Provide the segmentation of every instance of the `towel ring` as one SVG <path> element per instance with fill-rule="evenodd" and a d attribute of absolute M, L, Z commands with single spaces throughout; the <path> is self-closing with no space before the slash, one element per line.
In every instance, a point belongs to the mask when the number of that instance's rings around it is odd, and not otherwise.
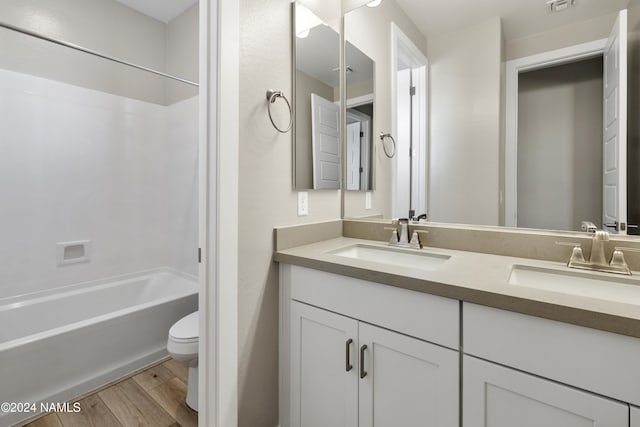
<path fill-rule="evenodd" d="M 396 148 L 396 144 L 395 140 L 391 134 L 390 133 L 386 133 L 380 132 L 379 136 L 382 143 L 383 150 L 385 154 L 388 158 L 392 158 L 395 156 Z M 391 154 L 389 154 L 389 153 L 386 146 L 385 141 L 387 138 L 391 140 L 393 145 L 393 150 Z"/>
<path fill-rule="evenodd" d="M 266 91 L 266 98 L 268 101 L 268 112 L 269 118 L 272 124 L 277 131 L 281 133 L 287 133 L 291 129 L 293 120 L 291 104 L 284 94 L 280 91 L 275 91 L 271 89 Z M 279 98 L 283 98 L 287 105 L 289 112 L 290 119 L 287 128 L 284 130 L 280 129 L 276 124 L 273 119 L 271 109 L 271 105 Z"/>

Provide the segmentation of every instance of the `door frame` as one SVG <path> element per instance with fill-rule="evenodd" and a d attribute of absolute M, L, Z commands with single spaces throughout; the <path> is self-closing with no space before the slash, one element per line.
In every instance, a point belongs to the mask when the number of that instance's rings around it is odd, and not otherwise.
<path fill-rule="evenodd" d="M 198 265 L 199 299 L 199 425 L 208 427 L 237 426 L 238 418 L 238 220 L 239 151 L 237 142 L 239 137 L 239 53 L 238 49 L 240 12 L 237 0 L 215 0 L 199 2 L 199 169 L 199 246 L 201 259 Z"/>
<path fill-rule="evenodd" d="M 359 183 L 360 187 L 358 191 L 370 191 L 372 188 L 367 188 L 368 178 L 370 174 L 372 159 L 370 151 L 372 147 L 372 143 L 371 126 L 372 118 L 368 115 L 355 110 L 350 111 L 351 106 L 347 105 L 346 118 L 347 116 L 347 126 L 350 124 L 349 121 L 361 123 L 361 132 L 363 132 L 363 136 L 360 140 L 360 163 L 362 170 L 360 174 L 360 179 Z M 365 103 L 355 105 L 354 106 L 367 104 Z M 367 159 L 370 161 L 362 161 Z"/>
<path fill-rule="evenodd" d="M 504 200 L 505 226 L 512 227 L 517 227 L 517 146 L 518 124 L 518 77 L 520 73 L 564 64 L 603 55 L 606 47 L 607 38 L 593 41 L 512 60 L 506 62 L 506 91 L 505 124 L 505 165 Z"/>
<path fill-rule="evenodd" d="M 401 58 L 420 65 L 412 69 L 417 70 L 416 96 L 418 97 L 419 111 L 424 119 L 419 121 L 419 140 L 417 144 L 420 148 L 418 159 L 418 170 L 414 172 L 419 177 L 417 191 L 418 196 L 414 202 L 414 206 L 420 207 L 424 206 L 424 210 L 428 214 L 427 180 L 428 176 L 427 165 L 429 161 L 428 126 L 428 118 L 429 114 L 427 98 L 428 92 L 428 71 L 429 63 L 427 58 L 415 45 L 411 40 L 396 24 L 391 22 L 391 96 L 392 114 L 391 133 L 396 138 L 398 134 L 397 103 L 398 95 L 398 80 L 399 62 Z M 391 216 L 395 215 L 396 208 L 395 206 L 396 196 L 400 184 L 397 180 L 397 155 L 391 161 Z"/>

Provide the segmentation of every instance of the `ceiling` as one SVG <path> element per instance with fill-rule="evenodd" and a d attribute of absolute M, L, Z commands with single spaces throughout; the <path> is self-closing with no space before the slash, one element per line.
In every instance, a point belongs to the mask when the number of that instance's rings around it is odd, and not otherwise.
<path fill-rule="evenodd" d="M 327 25 L 318 25 L 310 30 L 309 35 L 305 38 L 296 38 L 296 68 L 331 87 L 338 87 L 340 78 L 339 67 L 339 54 L 340 38 L 337 32 Z M 373 61 L 348 42 L 346 49 L 346 60 L 350 70 L 347 77 L 350 84 L 373 79 Z"/>
<path fill-rule="evenodd" d="M 168 23 L 187 9 L 198 2 L 198 0 L 115 0 L 120 3 L 121 3 L 146 15 L 163 22 Z"/>
<path fill-rule="evenodd" d="M 566 25 L 591 19 L 599 16 L 616 12 L 628 6 L 631 0 L 576 0 L 576 6 L 564 11 L 553 13 L 547 13 L 546 0 L 396 0 L 398 4 L 413 21 L 419 29 L 427 38 L 448 33 L 457 29 L 470 27 L 477 23 L 490 18 L 498 16 L 502 18 L 503 30 L 505 39 L 509 40 L 522 38 Z"/>

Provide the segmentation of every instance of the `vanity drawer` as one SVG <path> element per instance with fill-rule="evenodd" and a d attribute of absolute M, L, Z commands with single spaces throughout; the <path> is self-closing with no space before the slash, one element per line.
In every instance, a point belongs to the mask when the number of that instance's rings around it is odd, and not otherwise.
<path fill-rule="evenodd" d="M 471 304 L 463 303 L 463 334 L 462 345 L 464 353 L 495 362 L 636 405 L 640 405 L 640 339 L 492 308 Z"/>
<path fill-rule="evenodd" d="M 292 265 L 280 264 L 281 281 L 286 279 L 291 287 L 291 299 L 312 305 L 411 336 L 457 350 L 459 346 L 459 301 L 348 277 Z"/>

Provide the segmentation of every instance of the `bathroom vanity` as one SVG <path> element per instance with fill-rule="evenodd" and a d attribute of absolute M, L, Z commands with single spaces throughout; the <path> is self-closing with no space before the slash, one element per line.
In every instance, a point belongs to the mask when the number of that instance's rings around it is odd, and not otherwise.
<path fill-rule="evenodd" d="M 484 426 L 491 427 L 532 426 L 640 426 L 640 281 L 634 277 L 616 279 L 601 273 L 573 273 L 563 263 L 440 248 L 396 249 L 377 241 L 341 237 L 276 251 L 274 259 L 280 263 L 281 340 L 280 345 L 280 426 Z M 611 297 L 592 292 L 610 279 L 614 290 Z M 584 294 L 572 288 L 577 282 L 593 288 Z M 548 283 L 558 283 L 558 289 L 548 290 Z M 403 265 L 403 253 L 412 261 Z"/>

